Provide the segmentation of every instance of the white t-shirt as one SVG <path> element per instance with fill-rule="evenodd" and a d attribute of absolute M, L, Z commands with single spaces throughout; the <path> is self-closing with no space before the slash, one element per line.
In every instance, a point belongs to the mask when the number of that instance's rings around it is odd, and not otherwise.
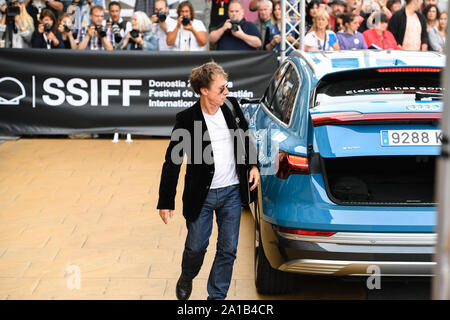
<path fill-rule="evenodd" d="M 306 34 L 304 38 L 304 45 L 311 47 L 310 51 L 311 51 L 334 50 L 333 45 L 338 41 L 337 38 L 336 34 L 332 31 L 328 30 L 326 30 L 326 34 L 324 39 L 320 39 L 320 38 L 316 36 L 315 31 L 312 31 Z"/>
<path fill-rule="evenodd" d="M 421 47 L 421 37 L 422 27 L 418 17 L 415 13 L 410 16 L 407 15 L 407 22 L 404 36 L 402 46 L 402 50 L 409 50 L 420 51 Z"/>
<path fill-rule="evenodd" d="M 176 39 L 173 47 L 175 51 L 207 51 L 207 45 L 203 46 L 199 46 L 199 45 L 194 35 L 191 31 L 185 30 L 182 24 L 178 31 Z M 193 19 L 193 26 L 196 31 L 202 31 L 206 32 L 206 28 L 201 20 Z M 177 24 L 176 22 L 170 30 L 168 26 L 168 33 L 174 30 Z"/>
<path fill-rule="evenodd" d="M 152 28 L 152 30 L 158 38 L 159 44 L 159 51 L 169 51 L 173 50 L 173 46 L 168 46 L 166 41 L 167 37 L 167 35 L 162 28 L 161 28 L 159 23 L 153 23 Z M 166 20 L 165 21 L 167 29 L 168 32 L 175 29 L 176 25 L 177 25 L 177 21 L 167 16 Z"/>
<path fill-rule="evenodd" d="M 239 184 L 239 180 L 237 176 L 234 155 L 233 139 L 224 117 L 221 109 L 219 108 L 215 115 L 210 115 L 203 112 L 211 141 L 215 170 L 210 189 L 215 189 L 237 184 Z"/>

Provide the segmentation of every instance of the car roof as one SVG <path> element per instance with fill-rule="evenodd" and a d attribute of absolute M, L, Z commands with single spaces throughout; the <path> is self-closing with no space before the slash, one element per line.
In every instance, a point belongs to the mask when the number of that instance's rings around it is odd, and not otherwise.
<path fill-rule="evenodd" d="M 338 51 L 304 52 L 296 51 L 291 54 L 290 58 L 298 63 L 301 57 L 309 65 L 315 77 L 319 79 L 328 74 L 342 71 L 364 69 L 380 67 L 445 67 L 445 55 L 437 52 L 425 51 L 382 50 L 340 50 Z"/>

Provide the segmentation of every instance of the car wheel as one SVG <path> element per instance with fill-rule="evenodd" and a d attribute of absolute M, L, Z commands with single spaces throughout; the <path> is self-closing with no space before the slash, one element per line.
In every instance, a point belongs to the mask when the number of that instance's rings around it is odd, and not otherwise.
<path fill-rule="evenodd" d="M 263 245 L 261 240 L 260 231 L 256 217 L 255 222 L 254 255 L 254 271 L 255 285 L 258 293 L 263 294 L 286 294 L 294 291 L 296 279 L 295 274 L 283 272 L 272 268 L 264 253 Z"/>

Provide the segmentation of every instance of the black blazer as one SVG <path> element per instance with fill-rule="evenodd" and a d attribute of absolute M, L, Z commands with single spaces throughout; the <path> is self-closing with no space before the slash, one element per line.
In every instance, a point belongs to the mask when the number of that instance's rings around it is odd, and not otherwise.
<path fill-rule="evenodd" d="M 401 45 L 403 44 L 403 39 L 405 34 L 407 21 L 406 12 L 404 7 L 394 13 L 391 18 L 389 22 L 388 29 L 394 36 L 398 44 Z M 416 10 L 416 13 L 422 26 L 421 35 L 421 44 L 428 44 L 428 34 L 426 24 L 426 19 L 424 15 Z"/>
<path fill-rule="evenodd" d="M 34 31 L 32 35 L 32 41 L 31 39 L 32 44 L 32 48 L 47 48 L 47 45 L 44 38 L 43 34 L 39 33 L 38 31 Z M 59 33 L 54 33 L 57 38 L 59 42 L 58 46 L 55 46 L 52 41 L 51 43 L 51 48 L 54 49 L 65 49 L 61 34 Z"/>
<path fill-rule="evenodd" d="M 205 162 L 203 156 L 195 158 L 195 150 L 197 150 L 197 155 L 203 155 L 207 147 L 212 154 L 212 149 L 206 124 L 200 105 L 200 101 L 197 101 L 193 106 L 181 112 L 176 115 L 176 122 L 172 132 L 172 136 L 165 155 L 165 161 L 162 169 L 157 209 L 175 209 L 175 197 L 181 163 L 175 163 L 171 157 L 172 151 L 179 152 L 180 144 L 183 140 L 176 137 L 175 131 L 179 129 L 183 129 L 189 132 L 191 139 L 190 150 L 184 150 L 187 156 L 187 160 L 185 182 L 182 200 L 183 200 L 183 216 L 189 221 L 193 221 L 197 219 L 207 195 L 215 172 L 214 163 L 209 164 Z M 234 98 L 228 98 L 233 104 L 236 115 L 236 120 L 233 116 L 230 109 L 225 105 L 221 106 L 222 111 L 229 129 L 237 129 L 238 127 L 244 131 L 248 131 L 248 124 L 243 114 L 238 101 Z M 247 173 L 247 170 L 258 163 L 249 163 L 248 155 L 243 165 L 237 162 L 237 138 L 235 138 L 234 145 L 235 160 L 237 172 L 240 182 L 241 197 L 247 198 L 248 188 L 246 185 L 247 181 L 244 177 Z M 246 144 L 246 154 L 249 155 L 249 152 L 257 152 L 253 143 L 247 139 Z M 206 135 L 207 139 L 201 139 Z"/>

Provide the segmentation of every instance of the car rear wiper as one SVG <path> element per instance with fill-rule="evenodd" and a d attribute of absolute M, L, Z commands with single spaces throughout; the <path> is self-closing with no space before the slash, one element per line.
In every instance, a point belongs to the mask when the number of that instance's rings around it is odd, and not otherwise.
<path fill-rule="evenodd" d="M 437 100 L 441 100 L 443 99 L 443 95 L 442 93 L 438 93 L 420 92 L 416 92 L 415 97 L 416 102 L 418 100 L 427 99 L 427 100 L 431 99 L 433 101 Z"/>

